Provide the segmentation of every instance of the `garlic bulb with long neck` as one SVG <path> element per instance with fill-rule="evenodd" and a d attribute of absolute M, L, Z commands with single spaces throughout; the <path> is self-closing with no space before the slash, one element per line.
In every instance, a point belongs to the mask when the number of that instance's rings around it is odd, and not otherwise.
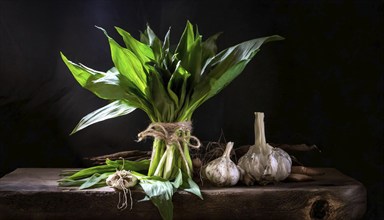
<path fill-rule="evenodd" d="M 217 186 L 232 186 L 236 184 L 239 180 L 240 176 L 240 172 L 236 165 L 230 158 L 230 154 L 234 144 L 233 142 L 228 142 L 226 146 L 226 148 L 222 156 L 208 163 L 205 169 L 205 175 L 211 183 L 212 183 Z"/>
<path fill-rule="evenodd" d="M 266 184 L 270 182 L 277 182 L 285 179 L 290 174 L 292 162 L 290 156 L 283 150 L 279 148 L 275 148 L 270 145 L 266 142 L 264 124 L 264 113 L 260 112 L 255 112 L 255 144 L 251 146 L 246 154 L 239 159 L 238 166 L 247 174 L 254 178 L 258 183 L 262 184 Z M 248 185 L 253 183 L 246 182 Z"/>

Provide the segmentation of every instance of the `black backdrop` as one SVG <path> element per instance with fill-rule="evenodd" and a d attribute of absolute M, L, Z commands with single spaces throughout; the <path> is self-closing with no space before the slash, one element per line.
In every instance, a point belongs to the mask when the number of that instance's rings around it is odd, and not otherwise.
<path fill-rule="evenodd" d="M 120 40 L 113 27 L 118 26 L 130 32 L 136 37 L 148 21 L 154 31 L 162 38 L 170 25 L 172 29 L 171 42 L 176 44 L 187 19 L 199 26 L 200 33 L 207 37 L 219 31 L 224 31 L 218 42 L 221 49 L 252 38 L 275 34 L 283 35 L 286 40 L 265 45 L 260 52 L 237 79 L 218 96 L 205 103 L 194 115 L 194 134 L 204 141 L 217 141 L 222 131 L 227 140 L 234 141 L 237 146 L 253 143 L 253 111 L 262 111 L 266 112 L 266 126 L 267 140 L 271 142 L 292 144 L 299 143 L 316 144 L 323 152 L 300 155 L 299 159 L 309 166 L 334 167 L 360 181 L 368 188 L 368 202 L 367 219 L 383 219 L 383 42 L 383 3 L 378 1 L 246 1 L 240 0 L 206 1 L 169 1 L 163 0 L 141 1 L 106 1 L 22 1 L 0 0 L 0 176 L 20 167 L 82 167 L 81 158 L 85 156 L 97 155 L 135 148 L 149 149 L 151 142 L 135 143 L 137 133 L 146 127 L 150 121 L 142 112 L 136 111 L 130 115 L 96 124 L 72 136 L 68 135 L 80 119 L 88 113 L 106 104 L 78 85 L 59 57 L 59 51 L 63 51 L 70 59 L 104 71 L 111 67 L 108 43 L 104 36 L 94 25 L 102 26 L 115 38 Z"/>

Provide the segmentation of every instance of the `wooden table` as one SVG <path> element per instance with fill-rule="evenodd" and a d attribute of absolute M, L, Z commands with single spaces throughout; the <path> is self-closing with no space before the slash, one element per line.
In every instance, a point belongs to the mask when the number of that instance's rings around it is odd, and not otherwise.
<path fill-rule="evenodd" d="M 315 177 L 314 181 L 297 183 L 291 182 L 265 186 L 239 186 L 227 188 L 220 188 L 205 186 L 201 189 L 204 199 L 202 200 L 181 190 L 173 196 L 175 219 L 294 219 L 361 219 L 366 209 L 366 190 L 362 184 L 332 168 L 321 168 L 325 175 Z M 132 194 L 134 202 L 133 209 L 121 211 L 117 209 L 118 193 L 107 187 L 82 191 L 72 188 L 62 188 L 57 186 L 57 182 L 61 169 L 55 168 L 20 168 L 0 179 L 0 219 L 112 219 L 160 219 L 159 213 L 151 202 L 136 202 L 144 198 L 144 194 L 139 188 L 132 190 Z"/>

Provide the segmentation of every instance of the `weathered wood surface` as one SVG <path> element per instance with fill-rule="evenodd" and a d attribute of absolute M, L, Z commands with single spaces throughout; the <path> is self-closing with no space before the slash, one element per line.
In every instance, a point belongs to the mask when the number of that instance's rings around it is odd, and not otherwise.
<path fill-rule="evenodd" d="M 174 219 L 301 219 L 361 219 L 366 209 L 366 190 L 362 184 L 332 168 L 321 168 L 325 175 L 319 176 L 314 176 L 315 181 L 303 182 L 287 182 L 265 186 L 239 186 L 228 188 L 217 188 L 206 185 L 202 187 L 203 200 L 184 192 L 177 192 L 174 196 Z M 119 211 L 116 207 L 118 200 L 118 193 L 107 187 L 82 191 L 72 188 L 61 188 L 56 185 L 61 169 L 33 168 L 20 168 L 0 179 L 0 219 L 108 219 L 112 218 L 131 219 L 160 219 L 157 209 L 149 202 L 136 202 L 145 196 L 139 189 L 132 190 L 134 202 L 133 210 Z"/>

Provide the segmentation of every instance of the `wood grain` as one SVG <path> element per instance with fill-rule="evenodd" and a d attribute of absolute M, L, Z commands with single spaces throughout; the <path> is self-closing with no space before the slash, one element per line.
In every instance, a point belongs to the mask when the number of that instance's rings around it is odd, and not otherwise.
<path fill-rule="evenodd" d="M 283 182 L 275 185 L 259 186 L 238 186 L 227 188 L 218 188 L 205 184 L 202 188 L 203 200 L 182 191 L 177 192 L 174 197 L 174 219 L 304 219 L 361 219 L 366 209 L 366 190 L 362 184 L 332 168 L 316 168 L 325 175 L 313 176 L 314 181 L 304 182 Z M 145 196 L 139 188 L 132 190 L 134 202 L 133 211 L 119 211 L 116 207 L 118 200 L 118 194 L 110 188 L 105 188 L 86 190 L 81 191 L 73 188 L 59 188 L 56 182 L 59 178 L 59 174 L 62 169 L 26 168 L 20 168 L 0 179 L 0 219 L 53 219 L 101 219 L 123 217 L 127 219 L 160 219 L 157 209 L 149 202 L 136 202 Z"/>

